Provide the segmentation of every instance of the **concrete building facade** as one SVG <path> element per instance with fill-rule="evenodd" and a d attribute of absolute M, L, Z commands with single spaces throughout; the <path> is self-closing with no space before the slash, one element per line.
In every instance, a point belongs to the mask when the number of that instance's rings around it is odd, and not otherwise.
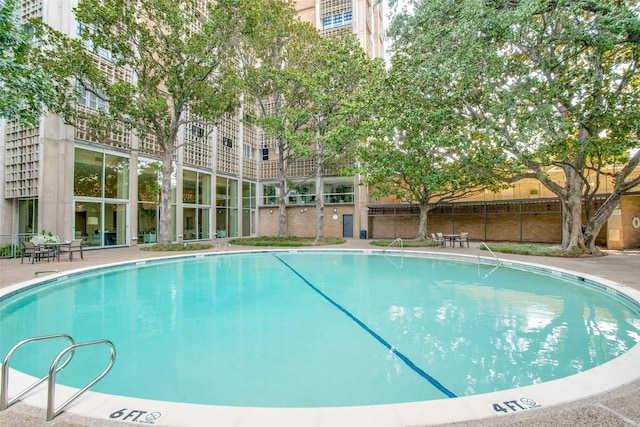
<path fill-rule="evenodd" d="M 63 239 L 83 238 L 88 246 L 116 246 L 152 243 L 157 240 L 158 207 L 154 189 L 158 180 L 158 147 L 151 141 L 140 141 L 133 132 L 124 131 L 110 137 L 108 143 L 96 141 L 87 127 L 65 125 L 58 116 L 50 114 L 43 117 L 37 127 L 31 129 L 12 122 L 0 121 L 0 165 L 4 173 L 0 186 L 0 235 L 29 234 L 48 230 Z M 277 202 L 274 184 L 277 174 L 276 150 L 258 128 L 240 119 L 244 113 L 241 109 L 233 116 L 225 117 L 215 129 L 206 129 L 193 125 L 183 128 L 180 139 L 187 142 L 177 152 L 173 191 L 173 240 L 178 241 L 208 240 L 214 237 L 233 237 L 277 234 L 277 215 L 272 214 Z M 371 0 L 325 1 L 301 1 L 296 5 L 302 19 L 315 23 L 324 36 L 340 31 L 348 31 L 357 35 L 370 56 L 382 56 L 383 49 L 382 5 Z M 322 178 L 327 207 L 332 214 L 326 224 L 326 236 L 352 236 L 367 218 L 357 213 L 366 211 L 366 192 L 361 194 L 356 177 L 327 176 Z M 22 19 L 40 18 L 55 29 L 73 37 L 81 31 L 72 11 L 78 0 L 23 0 L 19 2 Z M 299 185 L 289 194 L 287 211 L 290 234 L 306 235 L 315 229 L 309 185 Z M 132 80 L 127 71 L 114 67 L 108 52 L 96 51 L 94 56 L 101 69 L 111 77 Z M 102 101 L 86 91 L 79 99 L 78 109 L 99 109 Z M 311 162 L 301 161 L 291 167 L 291 180 L 306 176 L 313 166 Z"/>

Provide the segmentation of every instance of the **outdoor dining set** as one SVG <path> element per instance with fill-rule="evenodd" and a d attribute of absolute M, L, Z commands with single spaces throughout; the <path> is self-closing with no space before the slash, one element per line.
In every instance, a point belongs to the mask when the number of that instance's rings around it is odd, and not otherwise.
<path fill-rule="evenodd" d="M 461 248 L 465 246 L 465 242 L 467 247 L 469 247 L 469 243 L 468 232 L 462 232 L 458 234 L 455 234 L 431 233 L 431 239 L 433 243 L 437 246 L 442 247 L 446 247 L 448 241 L 451 248 L 459 244 Z"/>
<path fill-rule="evenodd" d="M 79 253 L 82 260 L 83 258 L 83 239 L 77 239 L 63 242 L 57 241 L 42 242 L 35 239 L 31 240 L 22 242 L 23 250 L 21 258 L 21 263 L 23 263 L 25 258 L 31 259 L 31 263 L 42 260 L 46 258 L 48 263 L 51 259 L 60 262 L 60 254 L 68 254 L 69 261 L 73 261 L 73 253 Z"/>

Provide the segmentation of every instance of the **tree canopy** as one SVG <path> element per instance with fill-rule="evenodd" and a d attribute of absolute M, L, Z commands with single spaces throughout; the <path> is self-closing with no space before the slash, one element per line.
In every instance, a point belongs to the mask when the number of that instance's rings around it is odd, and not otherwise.
<path fill-rule="evenodd" d="M 424 93 L 420 87 L 416 87 L 412 76 L 396 62 L 369 99 L 375 106 L 375 120 L 367 127 L 371 132 L 366 144 L 359 148 L 359 157 L 362 161 L 362 172 L 366 183 L 371 186 L 370 193 L 375 197 L 392 195 L 405 202 L 419 205 L 420 216 L 416 238 L 422 240 L 427 238 L 427 213 L 439 204 L 454 201 L 470 194 L 488 189 L 496 190 L 500 188 L 498 180 L 463 166 L 460 154 L 467 141 L 468 119 L 453 113 L 441 99 L 436 90 Z"/>
<path fill-rule="evenodd" d="M 465 157 L 465 168 L 481 170 L 487 175 L 511 182 L 524 177 L 535 177 L 557 196 L 562 206 L 563 218 L 562 247 L 570 250 L 576 246 L 595 253 L 595 237 L 617 204 L 621 195 L 640 182 L 632 173 L 640 161 L 638 135 L 640 88 L 637 65 L 640 52 L 640 23 L 637 1 L 547 0 L 418 0 L 409 2 L 412 7 L 397 15 L 391 26 L 393 67 L 402 67 L 411 78 L 416 91 L 427 96 L 437 96 L 450 117 L 469 120 L 461 135 L 466 139 L 458 152 Z M 598 184 L 604 176 L 611 180 L 613 190 L 605 202 L 592 211 L 588 210 L 590 198 L 602 191 Z M 549 172 L 553 169 L 560 172 L 563 179 L 553 180 Z"/>
<path fill-rule="evenodd" d="M 81 0 L 75 10 L 80 30 L 79 39 L 71 39 L 46 27 L 42 28 L 41 41 L 56 54 L 41 58 L 43 64 L 56 73 L 65 95 L 61 100 L 58 111 L 68 123 L 75 124 L 85 121 L 103 143 L 111 132 L 120 129 L 133 130 L 143 144 L 150 139 L 157 144 L 161 166 L 160 216 L 159 243 L 171 242 L 171 183 L 176 153 L 182 142 L 178 132 L 190 123 L 213 124 L 223 115 L 234 110 L 240 102 L 239 68 L 243 41 L 252 29 L 248 11 L 261 2 L 226 0 L 203 3 L 195 0 L 122 0 L 105 2 L 101 0 Z M 103 101 L 97 109 L 76 109 L 78 100 L 86 92 Z M 124 73 L 110 75 L 99 67 L 99 58 L 106 57 Z"/>
<path fill-rule="evenodd" d="M 34 38 L 22 28 L 16 6 L 16 0 L 5 0 L 0 3 L 0 118 L 16 121 L 29 126 L 35 126 L 43 113 L 55 102 L 56 96 L 50 75 L 33 61 L 33 56 L 37 51 Z"/>

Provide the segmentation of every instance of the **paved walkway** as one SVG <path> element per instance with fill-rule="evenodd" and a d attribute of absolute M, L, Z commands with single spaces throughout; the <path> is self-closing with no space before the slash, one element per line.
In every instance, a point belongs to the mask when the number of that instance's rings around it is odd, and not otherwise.
<path fill-rule="evenodd" d="M 560 406 L 544 408 L 465 423 L 452 424 L 460 427 L 475 426 L 640 426 L 640 378 L 629 378 L 629 384 L 592 397 Z M 138 247 L 86 250 L 82 261 L 76 253 L 72 263 L 66 257 L 58 262 L 42 261 L 32 264 L 26 260 L 22 265 L 20 259 L 0 259 L 0 289 L 33 279 L 37 275 L 43 277 L 55 270 L 60 272 L 131 260 L 172 255 L 176 253 L 142 251 Z M 606 256 L 594 258 L 574 258 L 568 259 L 497 254 L 500 258 L 547 265 L 605 278 L 633 288 L 640 290 L 640 251 L 625 252 L 611 252 Z M 112 426 L 124 424 L 80 417 L 64 412 L 51 422 L 44 421 L 44 411 L 40 408 L 35 408 L 19 403 L 0 413 L 0 425 L 7 427 L 27 426 L 31 427 L 58 426 L 78 427 L 83 426 Z M 486 251 L 479 252 L 473 241 L 470 248 L 450 248 L 410 249 L 424 251 L 444 251 L 462 254 L 489 256 Z M 350 239 L 347 243 L 336 248 L 380 249 L 370 245 L 368 240 Z M 257 248 L 232 245 L 228 250 L 222 246 L 208 251 L 243 250 Z"/>

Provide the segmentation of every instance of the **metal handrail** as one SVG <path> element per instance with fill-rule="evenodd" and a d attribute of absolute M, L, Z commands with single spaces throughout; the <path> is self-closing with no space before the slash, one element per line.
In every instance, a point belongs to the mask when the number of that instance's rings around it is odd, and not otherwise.
<path fill-rule="evenodd" d="M 498 264 L 498 265 L 502 265 L 503 263 L 488 246 L 485 242 L 480 242 L 478 246 L 478 263 L 480 259 L 480 253 L 479 255 L 480 247 L 483 246 L 484 246 L 489 253 L 497 260 Z"/>
<path fill-rule="evenodd" d="M 115 346 L 111 341 L 104 339 L 75 344 L 68 347 L 61 351 L 52 363 L 49 371 L 47 409 L 47 414 L 46 421 L 52 421 L 60 412 L 101 379 L 110 371 L 115 362 Z M 61 368 L 56 368 L 57 364 L 64 355 L 68 353 L 72 354 L 77 348 L 97 345 L 104 344 L 108 346 L 110 351 L 110 359 L 106 368 L 95 378 L 84 387 L 77 392 L 57 408 L 54 407 L 55 403 L 55 373 L 64 367 L 67 363 L 66 361 Z"/>
<path fill-rule="evenodd" d="M 385 250 L 389 248 L 395 243 L 399 241 L 401 249 L 404 249 L 403 240 L 401 238 L 397 238 L 389 244 L 385 249 Z"/>
<path fill-rule="evenodd" d="M 51 269 L 53 270 L 47 270 L 35 271 L 35 277 L 38 277 L 39 274 L 50 273 L 57 273 L 60 271 L 56 269 Z"/>
<path fill-rule="evenodd" d="M 12 347 L 3 360 L 2 365 L 0 383 L 0 411 L 7 409 L 10 406 L 15 403 L 23 396 L 45 381 L 48 377 L 48 375 L 43 377 L 16 395 L 13 399 L 9 399 L 8 391 L 9 379 L 9 363 L 12 356 L 17 349 L 26 344 L 33 342 L 61 338 L 65 339 L 73 346 L 75 343 L 72 337 L 66 334 L 54 334 L 56 335 L 51 335 L 29 338 L 18 343 Z M 73 356 L 73 352 L 70 352 L 65 362 L 56 370 L 58 371 L 64 368 L 70 361 Z"/>

